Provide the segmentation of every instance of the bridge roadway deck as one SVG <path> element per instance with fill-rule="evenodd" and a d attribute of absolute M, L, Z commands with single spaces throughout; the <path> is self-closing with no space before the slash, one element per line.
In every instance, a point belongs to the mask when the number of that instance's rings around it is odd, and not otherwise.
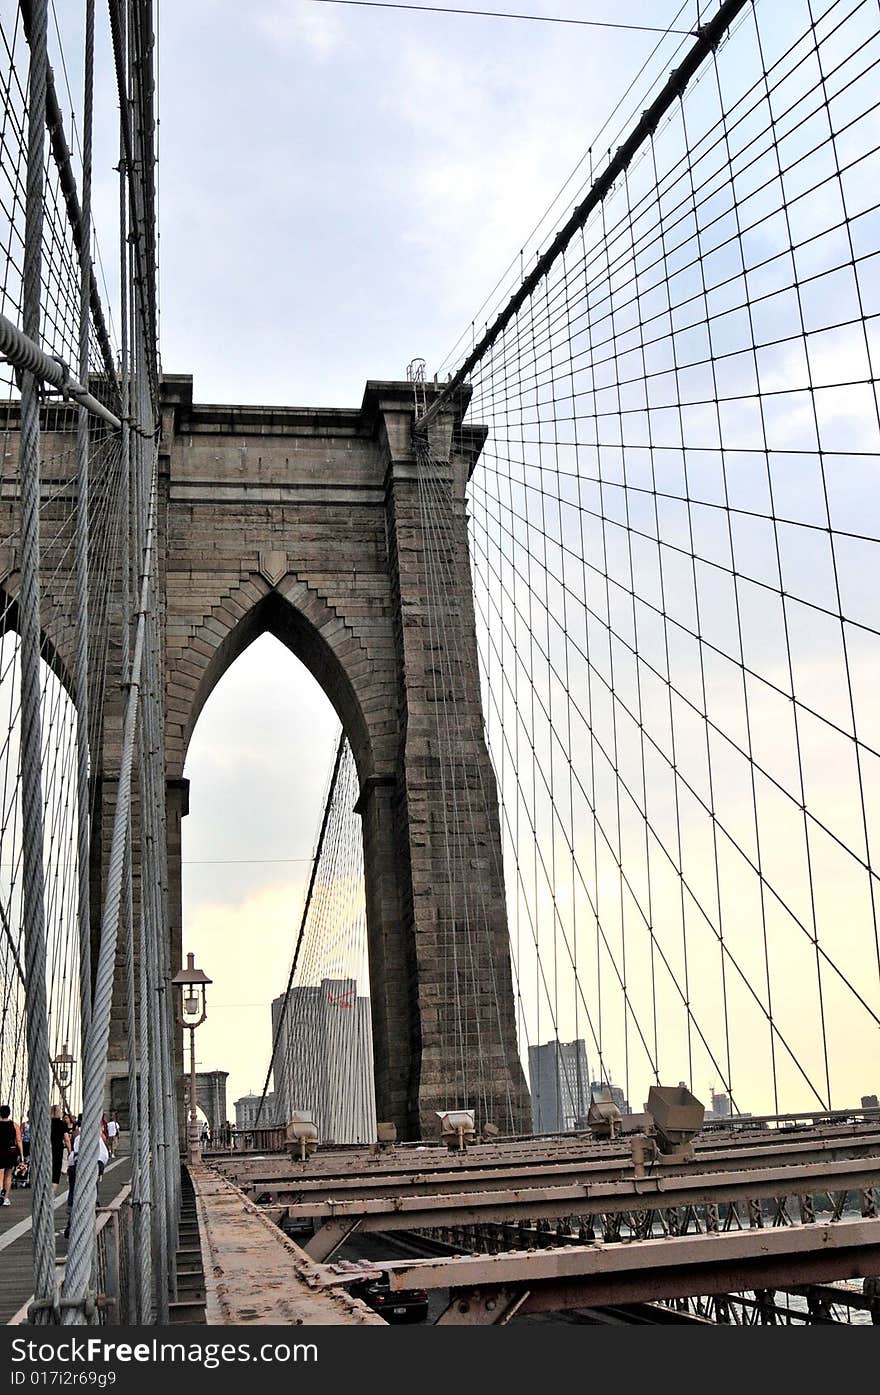
<path fill-rule="evenodd" d="M 32 1191 L 26 1188 L 13 1188 L 10 1198 L 10 1207 L 0 1210 L 0 1323 L 8 1324 L 33 1295 L 34 1284 L 31 1210 Z M 130 1179 L 130 1156 L 124 1154 L 110 1161 L 99 1185 L 99 1205 L 107 1205 Z M 57 1252 L 56 1272 L 62 1274 L 67 1248 L 63 1232 L 67 1219 L 66 1201 L 67 1193 L 66 1181 L 62 1178 L 55 1201 L 56 1248 Z"/>
<path fill-rule="evenodd" d="M 439 1195 L 475 1191 L 507 1190 L 512 1186 L 580 1186 L 623 1182 L 634 1177 L 631 1153 L 612 1155 L 586 1145 L 579 1155 L 560 1159 L 551 1154 L 541 1159 L 521 1160 L 515 1154 L 504 1160 L 484 1159 L 479 1147 L 460 1155 L 436 1148 L 429 1159 L 405 1166 L 395 1158 L 353 1157 L 331 1166 L 328 1154 L 317 1154 L 304 1164 L 296 1160 L 264 1159 L 217 1162 L 212 1164 L 257 1200 L 270 1194 L 275 1202 L 330 1196 L 340 1199 L 423 1194 Z M 880 1163 L 880 1131 L 825 1138 L 770 1140 L 760 1147 L 730 1148 L 715 1152 L 698 1151 L 690 1164 L 668 1163 L 660 1159 L 648 1168 L 643 1190 L 661 1190 L 666 1182 L 674 1183 L 684 1175 L 696 1174 L 721 1181 L 732 1173 L 755 1176 L 783 1165 L 822 1169 L 843 1161 L 875 1171 Z"/>
<path fill-rule="evenodd" d="M 258 1325 L 281 1324 L 386 1326 L 381 1317 L 338 1285 L 329 1289 L 318 1284 L 317 1265 L 230 1182 L 205 1166 L 192 1166 L 190 1172 L 195 1192 L 206 1282 L 206 1320 L 209 1325 Z"/>
<path fill-rule="evenodd" d="M 776 1167 L 718 1174 L 694 1174 L 548 1187 L 515 1187 L 489 1191 L 463 1190 L 455 1194 L 406 1193 L 392 1197 L 318 1198 L 283 1206 L 289 1220 L 323 1220 L 322 1232 L 329 1222 L 354 1222 L 360 1231 L 442 1227 L 513 1221 L 525 1216 L 531 1219 L 555 1219 L 568 1215 L 593 1216 L 624 1211 L 747 1202 L 807 1195 L 828 1191 L 860 1191 L 880 1184 L 880 1159 L 874 1158 L 870 1166 L 849 1160 L 795 1167 Z"/>
<path fill-rule="evenodd" d="M 478 1144 L 461 1154 L 441 1148 L 321 1149 L 308 1159 L 244 1156 L 214 1160 L 215 1175 L 228 1174 L 259 1202 L 268 1222 L 287 1219 L 316 1227 L 304 1251 L 319 1267 L 317 1281 L 333 1287 L 365 1271 L 362 1266 L 326 1264 L 347 1238 L 367 1232 L 438 1231 L 481 1224 L 615 1213 L 654 1215 L 667 1210 L 681 1218 L 690 1207 L 715 1207 L 695 1234 L 632 1237 L 584 1245 L 571 1234 L 565 1243 L 495 1254 L 455 1254 L 410 1265 L 386 1264 L 393 1288 L 422 1287 L 462 1291 L 441 1321 L 476 1312 L 478 1321 L 508 1320 L 511 1315 L 741 1291 L 758 1287 L 784 1287 L 880 1273 L 880 1219 L 876 1218 L 876 1192 L 880 1183 L 880 1132 L 874 1119 L 859 1123 L 820 1123 L 800 1131 L 760 1129 L 745 1136 L 698 1139 L 693 1160 L 635 1166 L 629 1141 L 542 1139 Z M 815 1218 L 810 1198 L 834 1202 L 833 1219 Z M 776 1202 L 776 1219 L 766 1226 L 760 1205 L 770 1199 Z M 473 1248 L 508 1249 L 498 1232 L 486 1247 L 474 1237 Z M 843 1212 L 850 1195 L 863 1219 L 848 1219 Z M 784 1198 L 797 1198 L 792 1215 L 781 1206 Z M 483 1307 L 478 1294 L 492 1290 Z M 730 1208 L 744 1205 L 743 1217 Z"/>
<path fill-rule="evenodd" d="M 496 1185 L 492 1173 L 506 1186 L 512 1177 L 528 1178 L 553 1176 L 558 1180 L 581 1173 L 586 1166 L 611 1178 L 632 1170 L 629 1138 L 599 1143 L 586 1136 L 475 1144 L 459 1154 L 438 1146 L 396 1146 L 377 1150 L 362 1146 L 322 1148 L 303 1163 L 282 1153 L 208 1153 L 206 1161 L 250 1192 L 258 1194 L 261 1188 L 279 1196 L 285 1189 L 316 1192 L 332 1185 L 353 1195 L 368 1185 L 372 1196 L 384 1188 L 397 1189 L 431 1181 L 431 1190 L 460 1189 L 463 1181 L 480 1179 L 483 1187 Z M 767 1159 L 798 1156 L 803 1161 L 847 1156 L 880 1151 L 880 1123 L 876 1121 L 855 1126 L 840 1124 L 788 1130 L 761 1129 L 735 1134 L 702 1135 L 695 1140 L 695 1162 L 704 1171 L 761 1166 Z"/>
<path fill-rule="evenodd" d="M 304 1247 L 315 1260 L 328 1260 L 338 1245 L 352 1232 L 387 1231 L 588 1216 L 662 1208 L 762 1202 L 769 1199 L 815 1197 L 827 1199 L 828 1193 L 865 1193 L 880 1186 L 880 1131 L 874 1121 L 869 1126 L 821 1128 L 794 1132 L 762 1132 L 759 1137 L 701 1145 L 692 1161 L 672 1163 L 661 1159 L 637 1170 L 627 1143 L 610 1145 L 581 1140 L 578 1147 L 553 1141 L 536 1154 L 534 1144 L 478 1145 L 461 1154 L 438 1148 L 376 1152 L 332 1149 L 320 1150 L 308 1160 L 242 1157 L 219 1160 L 214 1165 L 255 1201 L 271 1208 L 272 1219 L 311 1222 L 320 1227 Z"/>

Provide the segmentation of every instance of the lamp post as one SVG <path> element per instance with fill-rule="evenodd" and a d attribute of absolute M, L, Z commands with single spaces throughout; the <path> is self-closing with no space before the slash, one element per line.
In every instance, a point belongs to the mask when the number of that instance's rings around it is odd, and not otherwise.
<path fill-rule="evenodd" d="M 72 1068 L 75 1063 L 75 1059 L 69 1051 L 69 1046 L 66 1042 L 62 1045 L 62 1050 L 53 1057 L 51 1062 L 55 1079 L 61 1093 L 61 1104 L 64 1111 L 69 1112 L 69 1103 L 67 1097 L 67 1087 L 71 1084 L 72 1074 Z"/>
<path fill-rule="evenodd" d="M 206 986 L 212 982 L 202 970 L 194 968 L 194 953 L 188 953 L 186 967 L 181 969 L 172 980 L 172 984 L 182 990 L 182 1001 L 183 1025 L 190 1030 L 190 1104 L 188 1139 L 188 1161 L 190 1165 L 200 1162 L 200 1153 L 196 1093 L 195 1046 L 194 1041 L 195 1029 L 206 1020 Z"/>

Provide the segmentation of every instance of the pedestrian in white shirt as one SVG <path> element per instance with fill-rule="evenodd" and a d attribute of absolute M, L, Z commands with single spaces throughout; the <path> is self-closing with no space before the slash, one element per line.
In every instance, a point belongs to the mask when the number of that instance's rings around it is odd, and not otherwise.
<path fill-rule="evenodd" d="M 71 1211 L 76 1180 L 77 1164 L 81 1134 L 81 1115 L 77 1122 L 70 1152 L 68 1156 L 68 1166 L 67 1170 L 68 1184 L 67 1208 L 68 1214 L 67 1224 L 63 1233 L 65 1238 L 69 1237 Z M 109 1160 L 109 1152 L 103 1136 L 99 1133 L 98 1142 L 98 1181 L 100 1182 L 104 1169 Z"/>
<path fill-rule="evenodd" d="M 115 1152 L 120 1128 L 115 1113 L 111 1113 L 110 1119 L 107 1123 L 107 1133 L 109 1152 L 111 1157 L 115 1156 Z"/>

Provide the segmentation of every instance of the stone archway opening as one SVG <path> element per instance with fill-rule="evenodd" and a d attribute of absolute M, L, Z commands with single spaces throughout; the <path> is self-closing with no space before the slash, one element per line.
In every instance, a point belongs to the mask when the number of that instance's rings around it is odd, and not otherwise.
<path fill-rule="evenodd" d="M 342 1017 L 369 1019 L 362 853 L 354 858 L 359 868 L 360 923 L 364 942 L 355 956 L 363 971 L 355 977 L 346 976 L 334 943 L 347 927 L 330 927 L 327 946 L 312 945 L 304 959 L 279 1032 L 279 1010 L 285 999 L 291 955 L 300 920 L 326 788 L 328 767 L 339 739 L 339 720 L 321 686 L 273 631 L 257 627 L 273 617 L 265 606 L 234 639 L 228 663 L 200 706 L 186 755 L 185 776 L 189 783 L 189 813 L 182 825 L 183 947 L 212 978 L 207 1019 L 196 1034 L 200 1071 L 227 1070 L 229 1102 L 262 1090 L 276 1036 L 279 1043 L 262 1124 L 284 1122 L 293 1108 L 311 1108 L 324 1124 L 323 1133 L 341 1143 L 372 1139 L 374 1119 L 341 1117 L 330 1098 L 340 1095 L 339 1078 L 316 1075 L 316 1039 L 324 1029 L 325 1055 L 333 1055 L 349 1038 L 340 1025 Z M 360 1056 L 353 1064 L 368 1075 L 372 1099 L 372 1056 L 369 1028 L 359 1038 Z M 357 786 L 348 796 L 348 836 L 360 840 L 361 830 L 353 809 Z M 340 920 L 350 913 L 351 887 L 339 909 Z M 353 1011 L 343 1015 L 338 1005 L 352 995 Z"/>

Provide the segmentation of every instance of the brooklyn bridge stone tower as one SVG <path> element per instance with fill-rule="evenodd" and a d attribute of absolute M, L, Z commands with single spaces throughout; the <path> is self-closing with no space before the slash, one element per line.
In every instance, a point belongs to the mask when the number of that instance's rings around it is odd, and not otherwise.
<path fill-rule="evenodd" d="M 400 1137 L 437 1134 L 433 1110 L 449 1106 L 455 1068 L 449 1057 L 449 1019 L 455 1014 L 483 1050 L 480 1116 L 517 1130 L 529 1128 L 528 1099 L 517 1051 L 496 787 L 484 739 L 466 531 L 465 488 L 479 434 L 463 432 L 452 408 L 437 418 L 433 434 L 444 443 L 435 485 L 448 495 L 457 536 L 449 608 L 456 617 L 455 643 L 464 684 L 454 695 L 462 756 L 440 774 L 432 684 L 438 638 L 428 633 L 425 546 L 413 436 L 414 402 L 410 383 L 368 382 L 360 408 L 324 410 L 194 404 L 191 377 L 173 376 L 163 379 L 158 548 L 162 597 L 171 963 L 181 963 L 181 823 L 188 809 L 186 749 L 202 706 L 229 666 L 259 635 L 268 631 L 292 651 L 321 685 L 343 724 L 357 764 L 363 841 L 377 1115 L 397 1124 Z M 483 916 L 482 934 L 472 937 L 468 952 L 476 961 L 469 991 L 451 986 L 442 947 L 456 933 L 441 802 L 470 798 L 479 787 L 481 812 L 469 853 L 467 874 Z M 117 1072 L 126 1071 L 123 997 L 121 993 L 113 1038 Z M 256 952 L 252 926 L 240 952 Z M 104 776 L 112 780 L 113 752 L 107 749 Z"/>

